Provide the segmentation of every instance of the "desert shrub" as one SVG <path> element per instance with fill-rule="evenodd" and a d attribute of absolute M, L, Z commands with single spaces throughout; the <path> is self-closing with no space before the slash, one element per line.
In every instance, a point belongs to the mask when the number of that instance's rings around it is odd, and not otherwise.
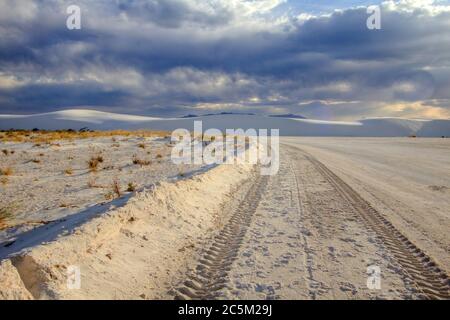
<path fill-rule="evenodd" d="M 67 175 L 72 175 L 73 173 L 73 169 L 70 167 L 66 169 L 65 168 L 64 173 Z"/>
<path fill-rule="evenodd" d="M 9 155 L 9 151 L 7 149 L 3 149 L 2 152 L 5 156 L 8 156 Z"/>
<path fill-rule="evenodd" d="M 146 148 L 146 145 L 144 143 L 140 143 L 138 146 L 139 148 L 144 149 Z"/>
<path fill-rule="evenodd" d="M 32 159 L 31 161 L 34 163 L 38 164 L 42 162 L 41 161 L 40 159 Z"/>

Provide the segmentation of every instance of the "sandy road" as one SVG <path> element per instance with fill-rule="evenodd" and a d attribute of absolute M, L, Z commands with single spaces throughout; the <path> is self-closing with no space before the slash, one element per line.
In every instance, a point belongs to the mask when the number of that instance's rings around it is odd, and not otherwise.
<path fill-rule="evenodd" d="M 198 255 L 194 268 L 180 278 L 169 296 L 184 299 L 222 298 L 235 299 L 400 299 L 449 298 L 449 281 L 445 272 L 440 269 L 434 261 L 402 234 L 381 214 L 374 208 L 350 186 L 314 157 L 300 149 L 284 145 L 281 149 L 281 161 L 279 174 L 269 177 L 257 177 L 243 189 L 234 206 L 228 207 L 230 220 Z M 381 272 L 381 288 L 368 288 L 368 267 L 377 267 Z"/>

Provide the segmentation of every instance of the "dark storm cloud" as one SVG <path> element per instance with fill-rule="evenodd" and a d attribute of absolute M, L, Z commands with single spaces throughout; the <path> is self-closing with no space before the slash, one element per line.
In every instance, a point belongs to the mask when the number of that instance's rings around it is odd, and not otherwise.
<path fill-rule="evenodd" d="M 371 31 L 366 28 L 367 14 L 365 8 L 348 9 L 324 16 L 300 20 L 290 17 L 279 23 L 274 19 L 244 7 L 228 5 L 226 1 L 209 2 L 190 0 L 151 1 L 147 0 L 77 1 L 83 11 L 83 30 L 70 31 L 65 28 L 65 9 L 69 1 L 17 1 L 0 0 L 0 112 L 38 112 L 78 106 L 109 106 L 116 111 L 153 114 L 185 113 L 188 109 L 206 105 L 238 110 L 243 108 L 257 112 L 303 112 L 308 115 L 326 114 L 345 118 L 379 114 L 379 106 L 400 103 L 430 101 L 422 107 L 439 108 L 445 113 L 449 109 L 450 89 L 450 12 L 444 9 L 414 8 L 385 5 L 382 10 L 382 30 Z M 382 108 L 383 113 L 389 113 L 390 108 Z"/>

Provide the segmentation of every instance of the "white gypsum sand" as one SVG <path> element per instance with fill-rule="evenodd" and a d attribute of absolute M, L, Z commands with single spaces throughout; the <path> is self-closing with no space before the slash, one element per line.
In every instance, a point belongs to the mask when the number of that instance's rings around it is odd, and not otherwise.
<path fill-rule="evenodd" d="M 48 225 L 20 241 L 0 250 L 17 254 L 1 262 L 0 280 L 10 286 L 0 292 L 4 298 L 75 299 L 171 299 L 176 298 L 203 299 L 403 299 L 448 298 L 448 227 L 450 148 L 446 139 L 378 138 L 281 138 L 280 171 L 274 176 L 262 177 L 248 165 L 222 165 L 185 180 L 158 185 L 156 189 L 139 193 L 118 207 L 109 207 L 100 214 L 81 223 L 68 217 L 67 221 Z M 68 272 L 73 266 L 81 268 L 81 286 L 79 290 L 67 288 Z M 381 273 L 380 288 L 368 287 L 369 267 L 378 267 Z M 17 255 L 20 248 L 30 248 Z"/>
<path fill-rule="evenodd" d="M 220 209 L 234 186 L 249 177 L 251 165 L 222 165 L 199 176 L 173 183 L 161 183 L 155 190 L 140 193 L 121 208 L 114 209 L 86 223 L 67 236 L 59 237 L 57 241 L 41 244 L 22 254 L 11 259 L 15 268 L 11 268 L 9 262 L 5 262 L 1 282 L 10 281 L 14 286 L 2 287 L 0 291 L 5 291 L 4 296 L 18 296 L 21 291 L 23 299 L 29 297 L 28 291 L 34 298 L 47 299 L 123 299 L 158 298 L 163 294 L 172 277 L 198 242 L 216 228 L 220 220 Z M 82 271 L 81 290 L 68 290 L 67 285 L 67 268 L 73 265 L 79 266 Z"/>
<path fill-rule="evenodd" d="M 111 137 L 97 137 L 84 139 L 58 140 L 47 143 L 30 143 L 0 142 L 0 169 L 10 168 L 10 175 L 1 176 L 0 191 L 0 206 L 9 208 L 11 215 L 5 223 L 8 226 L 16 226 L 17 230 L 0 230 L 0 242 L 31 228 L 81 212 L 98 211 L 102 204 L 107 204 L 119 197 L 118 190 L 122 198 L 130 197 L 133 192 L 161 181 L 169 181 L 202 169 L 199 165 L 176 166 L 170 159 L 172 148 L 168 137 L 113 136 Z"/>
<path fill-rule="evenodd" d="M 450 274 L 450 240 L 449 236 L 450 228 L 450 173 L 450 139 L 378 138 L 286 138 L 282 141 L 289 145 L 299 147 L 317 158 L 348 183 L 411 240 L 428 253 Z"/>
<path fill-rule="evenodd" d="M 110 206 L 108 210 L 83 221 L 69 217 L 51 224 L 40 230 L 36 229 L 22 236 L 20 240 L 2 249 L 3 253 L 11 252 L 10 258 L 2 261 L 0 280 L 11 285 L 1 288 L 0 295 L 6 298 L 65 299 L 129 299 L 158 298 L 164 295 L 173 276 L 185 262 L 196 246 L 222 224 L 225 217 L 221 216 L 221 208 L 229 201 L 232 191 L 245 180 L 251 176 L 253 166 L 248 164 L 218 166 L 198 175 L 175 182 L 161 182 L 151 189 L 140 192 L 117 208 Z M 68 273 L 74 266 L 81 271 L 81 290 L 72 290 L 67 286 Z"/>

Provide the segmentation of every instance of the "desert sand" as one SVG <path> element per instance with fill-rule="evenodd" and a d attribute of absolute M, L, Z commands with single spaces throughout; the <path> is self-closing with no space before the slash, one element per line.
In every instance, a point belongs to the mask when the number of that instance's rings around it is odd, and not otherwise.
<path fill-rule="evenodd" d="M 1 287 L 0 296 L 6 299 L 419 299 L 449 298 L 449 193 L 450 145 L 447 139 L 377 138 L 282 138 L 280 172 L 273 176 L 261 176 L 257 168 L 248 164 L 218 166 L 184 179 L 159 182 L 155 188 L 143 189 L 122 202 L 109 206 L 100 213 L 82 221 L 69 219 L 56 221 L 18 237 L 18 242 L 3 242 L 0 251 L 2 258 L 0 270 Z M 368 287 L 368 266 L 380 268 L 381 280 L 379 289 Z M 68 286 L 68 269 L 78 267 L 82 276 L 80 288 L 74 289 Z"/>

